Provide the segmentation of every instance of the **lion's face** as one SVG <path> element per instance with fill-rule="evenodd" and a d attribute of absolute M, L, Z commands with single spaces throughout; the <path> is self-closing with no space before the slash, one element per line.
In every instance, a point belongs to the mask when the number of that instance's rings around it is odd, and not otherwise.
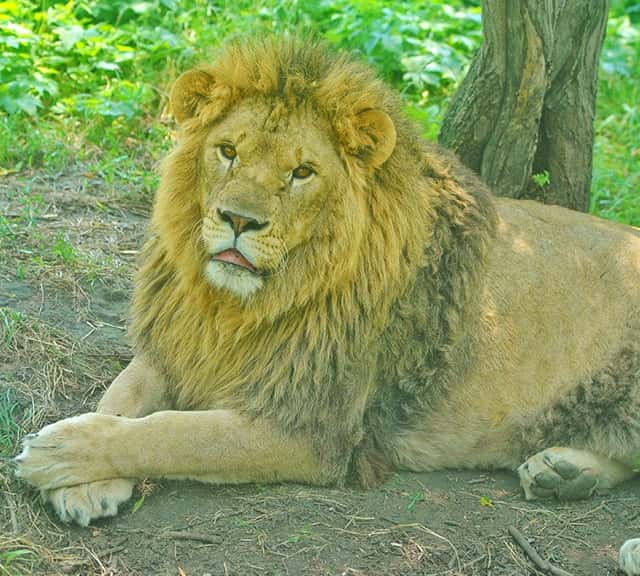
<path fill-rule="evenodd" d="M 154 221 L 187 278 L 205 278 L 209 284 L 244 300 L 258 294 L 264 309 L 274 312 L 292 303 L 292 295 L 300 302 L 341 282 L 350 282 L 359 268 L 359 248 L 372 212 L 366 183 L 392 154 L 396 145 L 395 125 L 382 106 L 377 90 L 348 91 L 351 76 L 375 83 L 345 61 L 331 68 L 320 54 L 312 66 L 301 61 L 292 41 L 288 64 L 276 44 L 241 52 L 229 49 L 214 66 L 190 70 L 178 78 L 171 91 L 171 108 L 182 129 L 179 145 L 166 163 L 154 213 Z"/>
<path fill-rule="evenodd" d="M 321 239 L 316 237 L 325 226 L 337 182 L 344 179 L 344 170 L 333 142 L 329 138 L 330 131 L 326 121 L 307 108 L 283 114 L 274 103 L 266 100 L 250 99 L 241 102 L 210 130 L 204 142 L 201 197 L 202 221 L 202 238 L 208 257 L 206 276 L 213 285 L 227 289 L 241 297 L 246 297 L 263 288 L 270 278 L 286 271 L 290 257 L 296 250 Z"/>

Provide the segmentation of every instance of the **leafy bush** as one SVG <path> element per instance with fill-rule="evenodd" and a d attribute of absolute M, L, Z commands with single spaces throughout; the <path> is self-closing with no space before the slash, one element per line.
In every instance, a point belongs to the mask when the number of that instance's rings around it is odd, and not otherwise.
<path fill-rule="evenodd" d="M 430 90 L 440 94 L 460 79 L 468 61 L 480 42 L 481 35 L 479 6 L 455 2 L 430 2 L 392 3 L 382 0 L 341 1 L 325 0 L 317 4 L 319 12 L 316 19 L 324 36 L 341 48 L 348 49 L 359 48 L 370 63 L 377 67 L 385 78 L 411 95 L 419 95 Z"/>
<path fill-rule="evenodd" d="M 627 0 L 626 3 L 614 2 L 608 25 L 607 35 L 601 57 L 601 74 L 597 106 L 596 135 L 594 150 L 594 164 L 591 205 L 591 210 L 600 216 L 640 226 L 640 116 L 640 20 L 633 24 L 632 17 L 636 14 L 640 17 L 640 3 Z"/>
<path fill-rule="evenodd" d="M 49 111 L 56 114 L 109 118 L 120 116 L 129 118 L 143 114 L 156 96 L 150 84 L 169 62 L 178 63 L 191 55 L 184 41 L 173 32 L 163 27 L 163 19 L 169 19 L 168 0 L 134 3 L 130 2 L 60 3 L 11 0 L 3 3 L 4 13 L 0 20 L 0 106 L 10 115 L 20 112 L 34 116 Z M 120 15 L 110 24 L 114 9 L 123 17 L 131 11 L 137 16 L 124 23 L 118 23 Z"/>
<path fill-rule="evenodd" d="M 268 2 L 260 8 L 253 3 L 241 0 L 231 8 L 195 0 L 112 1 L 102 0 L 63 3 L 31 0 L 11 0 L 1 3 L 0 37 L 0 108 L 9 114 L 21 113 L 33 116 L 45 113 L 109 120 L 114 117 L 133 118 L 153 109 L 159 83 L 168 70 L 181 69 L 227 35 L 262 30 L 318 29 L 335 44 L 343 48 L 359 47 L 365 56 L 378 67 L 386 78 L 416 96 L 427 90 L 440 91 L 458 80 L 480 38 L 479 7 L 465 7 L 463 3 L 419 2 L 391 4 L 381 0 L 355 2 L 324 0 L 314 3 L 292 1 Z"/>

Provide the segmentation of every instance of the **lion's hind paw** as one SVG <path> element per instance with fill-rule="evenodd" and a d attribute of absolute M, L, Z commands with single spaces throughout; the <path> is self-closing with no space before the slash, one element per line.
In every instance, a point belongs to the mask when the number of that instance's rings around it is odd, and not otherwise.
<path fill-rule="evenodd" d="M 118 511 L 118 506 L 131 497 L 135 481 L 128 479 L 113 479 L 82 484 L 50 490 L 42 490 L 41 494 L 44 501 L 50 503 L 61 520 L 66 523 L 75 522 L 82 526 L 87 526 L 93 520 L 103 517 L 115 516 Z"/>
<path fill-rule="evenodd" d="M 628 576 L 640 576 L 640 538 L 627 540 L 620 549 L 619 560 L 620 569 Z"/>
<path fill-rule="evenodd" d="M 562 500 L 571 500 L 584 499 L 590 497 L 598 486 L 599 476 L 597 470 L 591 467 L 581 451 L 557 447 L 544 450 L 531 457 L 518 468 L 521 485 L 527 500 L 555 497 Z"/>

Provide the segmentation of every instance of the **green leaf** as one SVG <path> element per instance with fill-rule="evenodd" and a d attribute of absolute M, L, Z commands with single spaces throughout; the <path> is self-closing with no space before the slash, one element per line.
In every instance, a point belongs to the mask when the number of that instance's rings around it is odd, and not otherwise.
<path fill-rule="evenodd" d="M 0 12 L 8 13 L 10 14 L 17 15 L 19 11 L 18 3 L 14 1 L 6 1 L 4 2 L 0 2 Z"/>
<path fill-rule="evenodd" d="M 109 71 L 119 71 L 121 67 L 117 64 L 113 62 L 100 61 L 95 64 L 95 68 L 98 69 Z"/>
<path fill-rule="evenodd" d="M 40 99 L 28 94 L 23 94 L 15 96 L 9 93 L 4 94 L 0 93 L 0 108 L 4 109 L 9 114 L 14 114 L 19 112 L 23 112 L 31 116 L 35 116 L 39 107 L 42 105 Z"/>
<path fill-rule="evenodd" d="M 487 496 L 483 495 L 484 496 L 481 496 L 479 500 L 479 504 L 484 507 L 488 507 L 493 508 L 494 504 L 492 500 Z"/>
<path fill-rule="evenodd" d="M 424 500 L 424 495 L 423 491 L 417 491 L 412 495 L 409 503 L 407 507 L 408 511 L 410 512 L 414 512 L 416 505 L 420 502 Z"/>
<path fill-rule="evenodd" d="M 532 179 L 536 185 L 542 188 L 550 184 L 550 173 L 545 169 L 543 172 L 532 175 Z"/>
<path fill-rule="evenodd" d="M 140 497 L 134 504 L 132 508 L 132 514 L 137 512 L 139 509 L 143 504 L 145 500 L 145 496 L 144 494 L 140 496 Z"/>
<path fill-rule="evenodd" d="M 57 28 L 55 31 L 60 37 L 63 51 L 68 52 L 79 42 L 84 38 L 86 33 L 83 27 L 76 25 L 71 25 L 69 26 Z"/>
<path fill-rule="evenodd" d="M 33 555 L 35 553 L 31 550 L 27 549 L 18 549 L 14 550 L 10 550 L 5 552 L 0 553 L 0 566 L 9 566 L 13 561 L 22 556 L 29 555 L 29 554 Z"/>

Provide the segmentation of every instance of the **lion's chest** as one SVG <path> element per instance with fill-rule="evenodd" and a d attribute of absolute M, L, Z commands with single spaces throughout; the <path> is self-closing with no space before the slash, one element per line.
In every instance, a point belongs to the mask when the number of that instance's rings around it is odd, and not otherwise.
<path fill-rule="evenodd" d="M 173 359 L 168 367 L 174 387 L 173 392 L 177 409 L 209 409 L 225 405 L 225 401 L 244 389 L 258 382 L 266 384 L 273 379 L 275 350 L 265 350 L 264 341 L 257 335 L 248 335 L 244 338 L 238 339 L 229 334 L 221 334 L 215 331 L 203 333 L 192 333 L 184 338 L 173 348 L 164 351 L 165 357 Z"/>

